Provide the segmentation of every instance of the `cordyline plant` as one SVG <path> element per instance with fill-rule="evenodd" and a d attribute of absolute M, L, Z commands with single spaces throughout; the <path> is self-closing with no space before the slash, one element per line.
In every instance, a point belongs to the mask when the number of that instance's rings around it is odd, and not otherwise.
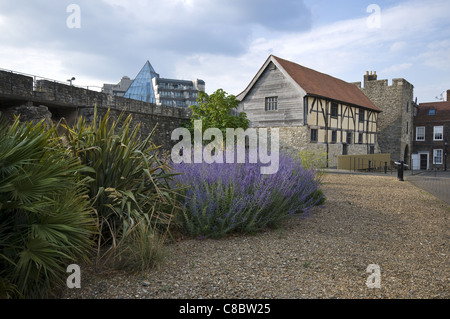
<path fill-rule="evenodd" d="M 271 175 L 260 175 L 261 164 L 219 164 L 215 163 L 211 164 L 204 163 L 198 164 L 173 164 L 174 169 L 181 174 L 176 177 L 177 182 L 190 187 L 186 191 L 183 203 L 183 210 L 177 221 L 182 228 L 192 236 L 221 237 L 232 232 L 249 233 L 261 230 L 267 227 L 276 227 L 289 216 L 296 214 L 306 215 L 314 206 L 323 203 L 324 198 L 320 188 L 320 180 L 314 170 L 308 170 L 303 167 L 300 161 L 280 153 L 279 173 Z"/>
<path fill-rule="evenodd" d="M 18 119 L 11 125 L 0 123 L 0 298 L 41 298 L 53 296 L 54 289 L 63 287 L 67 278 L 66 267 L 73 263 L 89 262 L 90 249 L 93 247 L 93 236 L 96 230 L 96 223 L 87 194 L 86 179 L 80 174 L 87 173 L 89 169 L 81 165 L 78 159 L 70 156 L 60 148 L 60 141 L 53 126 L 49 129 L 41 122 L 36 125 L 29 123 L 21 124 Z"/>
<path fill-rule="evenodd" d="M 95 107 L 93 122 L 88 125 L 83 117 L 79 119 L 76 125 L 72 128 L 67 125 L 62 125 L 65 130 L 65 136 L 69 150 L 76 157 L 80 159 L 83 164 L 92 168 L 94 173 L 86 173 L 91 179 L 89 186 L 89 194 L 93 206 L 98 213 L 100 234 L 98 240 L 98 251 L 106 252 L 101 259 L 108 260 L 110 256 L 116 265 L 130 267 L 127 263 L 138 258 L 136 266 L 140 269 L 145 269 L 154 263 L 158 250 L 162 245 L 173 218 L 177 205 L 175 198 L 175 191 L 169 183 L 173 175 L 167 165 L 158 159 L 157 147 L 150 140 L 156 129 L 142 141 L 138 135 L 140 124 L 132 128 L 132 117 L 123 118 L 123 112 L 116 121 L 112 121 L 109 109 L 101 120 Z M 131 256 L 139 251 L 143 253 L 137 256 Z M 134 243 L 138 247 L 132 247 Z M 143 243 L 147 247 L 142 248 Z"/>

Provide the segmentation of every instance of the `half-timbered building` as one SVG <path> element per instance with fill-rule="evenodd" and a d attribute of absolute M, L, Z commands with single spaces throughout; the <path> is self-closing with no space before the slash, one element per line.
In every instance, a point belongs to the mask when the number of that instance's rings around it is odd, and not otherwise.
<path fill-rule="evenodd" d="M 337 155 L 368 154 L 378 152 L 377 141 L 377 118 L 381 110 L 375 106 L 367 96 L 355 85 L 325 74 L 275 56 L 271 55 L 264 64 L 244 91 L 236 97 L 240 100 L 239 110 L 245 112 L 253 128 L 280 128 L 280 146 L 284 149 L 294 153 L 305 149 L 314 150 L 326 151 L 329 167 L 337 166 Z"/>

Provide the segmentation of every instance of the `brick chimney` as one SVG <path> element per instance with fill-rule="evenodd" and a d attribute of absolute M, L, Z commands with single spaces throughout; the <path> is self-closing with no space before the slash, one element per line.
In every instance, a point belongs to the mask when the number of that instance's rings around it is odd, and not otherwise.
<path fill-rule="evenodd" d="M 364 81 L 365 83 L 371 81 L 375 81 L 377 80 L 377 76 L 376 71 L 366 71 L 366 73 L 364 77 Z"/>
<path fill-rule="evenodd" d="M 446 101 L 449 102 L 450 102 L 450 90 L 447 90 L 447 97 Z"/>

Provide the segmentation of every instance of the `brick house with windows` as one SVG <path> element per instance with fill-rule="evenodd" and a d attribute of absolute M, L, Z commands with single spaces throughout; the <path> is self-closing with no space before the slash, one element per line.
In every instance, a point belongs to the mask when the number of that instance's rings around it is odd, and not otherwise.
<path fill-rule="evenodd" d="M 447 101 L 426 103 L 422 103 L 417 107 L 414 119 L 414 139 L 412 159 L 413 165 L 413 169 L 418 170 L 435 170 L 433 169 L 446 170 L 449 164 L 449 160 L 447 155 L 450 150 L 448 143 L 450 140 L 450 89 L 447 92 Z"/>
<path fill-rule="evenodd" d="M 240 102 L 238 111 L 245 112 L 253 128 L 279 128 L 281 149 L 295 154 L 303 150 L 321 151 L 326 153 L 329 167 L 337 167 L 338 155 L 363 155 L 379 153 L 377 138 L 377 122 L 381 110 L 355 85 L 284 59 L 271 55 L 264 64 L 244 91 L 237 96 Z"/>

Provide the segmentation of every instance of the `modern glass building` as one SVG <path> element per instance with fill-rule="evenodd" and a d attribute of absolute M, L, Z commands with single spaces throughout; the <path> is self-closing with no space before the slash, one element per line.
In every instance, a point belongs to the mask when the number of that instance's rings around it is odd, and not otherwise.
<path fill-rule="evenodd" d="M 156 103 L 155 93 L 153 87 L 153 78 L 159 78 L 159 76 L 156 72 L 148 60 L 125 93 L 123 97 L 151 103 Z"/>
<path fill-rule="evenodd" d="M 158 75 L 148 60 L 123 96 L 128 98 L 161 105 L 179 107 L 188 107 L 196 103 L 199 91 L 205 91 L 205 81 L 197 79 L 193 81 L 160 78 L 159 73 Z"/>

